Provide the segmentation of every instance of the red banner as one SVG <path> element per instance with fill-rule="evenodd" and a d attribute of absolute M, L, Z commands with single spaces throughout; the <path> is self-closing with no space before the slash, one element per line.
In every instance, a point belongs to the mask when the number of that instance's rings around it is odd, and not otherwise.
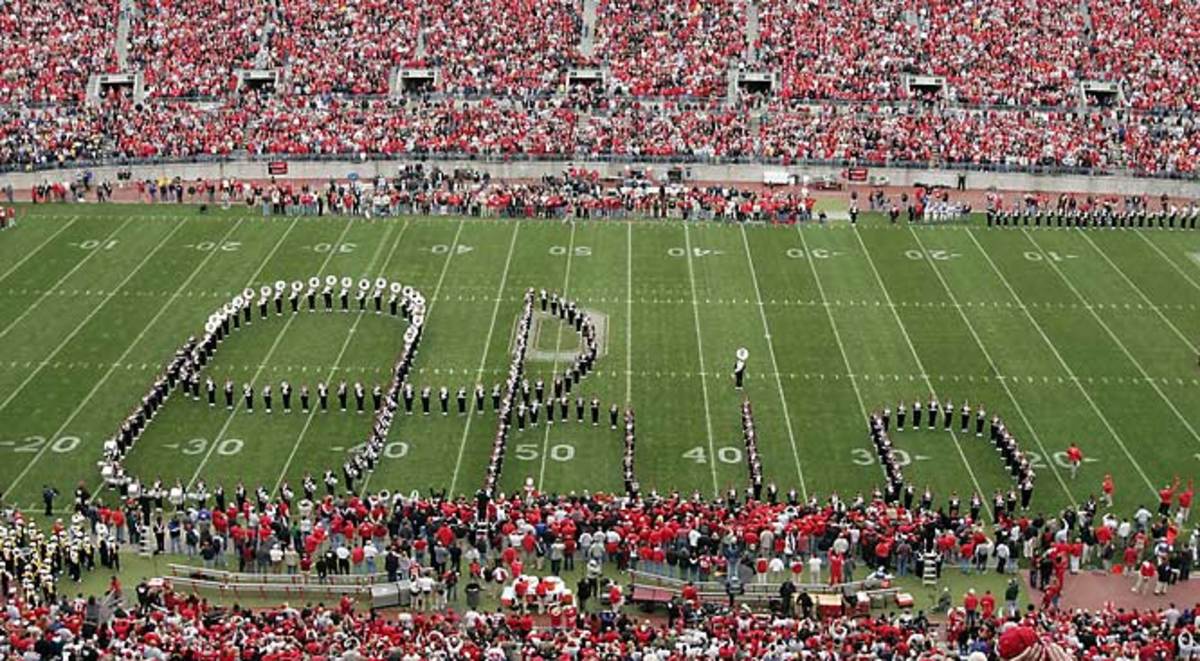
<path fill-rule="evenodd" d="M 863 182 L 867 180 L 868 176 L 868 169 L 864 167 L 853 167 L 848 169 L 844 172 L 844 176 L 847 180 L 855 182 Z"/>
<path fill-rule="evenodd" d="M 268 163 L 268 174 L 273 176 L 276 175 L 286 175 L 288 172 L 288 163 L 285 161 L 272 161 Z"/>

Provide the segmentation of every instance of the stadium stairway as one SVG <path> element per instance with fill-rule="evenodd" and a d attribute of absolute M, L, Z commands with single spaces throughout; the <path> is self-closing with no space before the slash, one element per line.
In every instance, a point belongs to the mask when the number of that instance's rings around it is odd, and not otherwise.
<path fill-rule="evenodd" d="M 594 38 L 597 19 L 597 0 L 584 0 L 582 19 L 583 17 L 583 24 L 580 39 L 580 51 L 584 57 L 592 57 L 594 53 Z"/>

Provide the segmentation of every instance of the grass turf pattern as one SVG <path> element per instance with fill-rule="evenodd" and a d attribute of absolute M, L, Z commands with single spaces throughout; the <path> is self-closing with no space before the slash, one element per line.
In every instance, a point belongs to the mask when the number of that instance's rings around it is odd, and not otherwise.
<path fill-rule="evenodd" d="M 1152 230 L 984 229 L 980 224 L 912 227 L 869 216 L 860 226 L 746 227 L 713 223 L 496 221 L 452 218 L 272 218 L 162 206 L 23 207 L 19 226 L 0 234 L 0 480 L 7 503 L 39 508 L 42 485 L 96 487 L 99 449 L 180 342 L 200 331 L 209 313 L 245 287 L 322 275 L 394 279 L 415 286 L 432 299 L 413 386 L 488 387 L 503 379 L 521 294 L 527 286 L 561 292 L 605 316 L 604 355 L 577 393 L 602 401 L 601 425 L 558 423 L 512 434 L 503 477 L 508 491 L 529 479 L 546 491 L 620 490 L 621 433 L 608 429 L 608 404 L 631 402 L 638 414 L 637 473 L 643 489 L 719 492 L 747 485 L 739 406 L 743 395 L 752 398 L 767 480 L 823 497 L 835 490 L 847 498 L 882 481 L 864 425 L 865 411 L 935 394 L 959 408 L 964 398 L 1002 416 L 1039 468 L 1034 508 L 1048 510 L 1084 500 L 1111 471 L 1122 511 L 1153 502 L 1153 489 L 1200 466 L 1200 261 L 1200 233 Z M 186 400 L 177 391 L 130 455 L 126 465 L 140 478 L 273 486 L 339 466 L 347 450 L 365 437 L 370 415 L 330 413 L 235 412 Z M 303 313 L 245 327 L 225 342 L 208 372 L 219 385 L 227 378 L 240 382 L 309 384 L 324 379 L 384 383 L 404 326 L 376 315 Z M 489 399 L 485 415 L 440 415 L 400 417 L 369 487 L 408 491 L 447 487 L 470 495 L 481 481 L 495 425 Z M 892 434 L 918 490 L 929 484 L 937 498 L 1010 488 L 1011 481 L 988 441 L 957 431 L 908 431 Z M 576 341 L 568 331 L 548 322 L 537 339 L 547 358 Z M 739 346 L 751 351 L 746 390 L 736 392 L 730 372 Z M 1074 440 L 1089 459 L 1073 481 L 1061 452 Z M 530 361 L 529 379 L 551 379 L 554 359 Z"/>

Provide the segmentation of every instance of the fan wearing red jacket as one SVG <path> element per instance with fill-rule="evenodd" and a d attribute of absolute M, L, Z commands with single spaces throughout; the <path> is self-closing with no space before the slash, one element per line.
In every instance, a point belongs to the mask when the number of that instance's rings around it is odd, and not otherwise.
<path fill-rule="evenodd" d="M 1181 521 L 1187 521 L 1190 517 L 1190 511 L 1194 495 L 1194 489 L 1193 480 L 1189 478 L 1186 490 L 1179 493 L 1177 497 L 1178 505 L 1179 509 L 1177 513 L 1177 518 Z"/>
<path fill-rule="evenodd" d="M 1177 476 L 1171 485 L 1165 487 L 1159 491 L 1160 504 L 1158 512 L 1160 516 L 1164 516 L 1168 515 L 1174 500 L 1175 494 L 1179 487 L 1180 480 Z"/>
<path fill-rule="evenodd" d="M 1071 443 L 1066 452 L 1070 468 L 1070 475 L 1073 480 L 1077 477 L 1077 473 L 1084 459 L 1082 451 L 1075 443 Z"/>

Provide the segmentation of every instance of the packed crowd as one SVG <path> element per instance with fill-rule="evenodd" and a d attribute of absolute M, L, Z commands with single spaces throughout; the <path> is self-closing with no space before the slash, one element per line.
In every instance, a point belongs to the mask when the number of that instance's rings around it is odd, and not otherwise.
<path fill-rule="evenodd" d="M 473 158 L 667 158 L 685 161 L 732 159 L 790 163 L 814 161 L 870 165 L 911 164 L 1026 169 L 1040 167 L 1090 168 L 1105 171 L 1128 169 L 1143 175 L 1189 175 L 1195 173 L 1200 145 L 1200 129 L 1191 117 L 1163 117 L 1105 111 L 1074 113 L 866 107 L 771 108 L 755 119 L 748 111 L 689 104 L 644 105 L 635 100 L 609 101 L 585 111 L 565 97 L 525 102 L 491 98 L 477 102 L 372 100 L 335 96 L 246 96 L 213 106 L 168 101 L 138 105 L 122 97 L 95 108 L 56 107 L 0 109 L 0 163 L 9 167 L 51 167 L 98 159 L 174 158 L 256 156 L 412 158 L 437 155 Z"/>
<path fill-rule="evenodd" d="M 767 70 L 778 77 L 777 97 L 783 100 L 873 102 L 941 98 L 974 105 L 1073 107 L 1083 79 L 1121 82 L 1132 108 L 1195 111 L 1200 8 L 1194 0 L 1127 0 L 1103 2 L 1005 0 L 991 3 L 895 0 L 868 3 L 719 0 L 598 0 L 594 25 L 585 25 L 585 3 L 574 0 L 532 3 L 527 0 L 389 3 L 357 0 L 331 5 L 310 0 L 267 2 L 142 0 L 129 15 L 127 70 L 142 72 L 150 97 L 205 97 L 235 95 L 237 69 L 278 69 L 284 73 L 279 90 L 289 94 L 388 93 L 390 75 L 395 67 L 433 69 L 438 79 L 431 90 L 452 94 L 546 95 L 567 89 L 570 69 L 602 67 L 609 71 L 604 93 L 618 96 L 711 98 L 725 96 L 730 72 Z M 0 29 L 18 47 L 5 53 L 0 103 L 33 101 L 74 104 L 81 100 L 88 74 L 116 70 L 117 2 L 81 3 L 71 0 L 29 4 L 12 0 Z M 909 74 L 945 77 L 946 94 L 908 87 L 902 79 Z"/>
<path fill-rule="evenodd" d="M 26 651 L 36 645 L 116 645 L 118 651 L 155 648 L 166 654 L 191 646 L 260 645 L 281 652 L 298 645 L 313 655 L 340 644 L 357 645 L 365 655 L 375 645 L 441 644 L 538 646 L 548 644 L 585 649 L 649 650 L 665 655 L 737 645 L 757 656 L 801 651 L 914 659 L 935 642 L 923 616 L 845 617 L 818 623 L 811 600 L 796 592 L 770 615 L 705 607 L 704 616 L 672 618 L 667 626 L 630 622 L 606 602 L 589 607 L 585 584 L 608 568 L 636 568 L 702 583 L 745 568 L 778 583 L 812 584 L 849 582 L 866 570 L 906 576 L 932 555 L 939 571 L 1015 573 L 1018 559 L 1031 568 L 1031 588 L 1043 596 L 1040 608 L 1016 609 L 1017 595 L 1028 588 L 1014 579 L 1000 609 L 998 595 L 968 593 L 959 605 L 939 604 L 949 615 L 943 639 L 965 656 L 977 652 L 1011 659 L 1012 628 L 1032 630 L 1042 645 L 1055 645 L 1074 656 L 1194 651 L 1194 612 L 1189 608 L 1142 612 L 1107 608 L 1091 612 L 1058 609 L 1057 600 L 1076 572 L 1095 566 L 1167 567 L 1146 583 L 1131 569 L 1132 589 L 1169 593 L 1169 584 L 1189 579 L 1198 535 L 1182 533 L 1191 505 L 1172 484 L 1157 515 L 1142 507 L 1129 519 L 1098 513 L 1094 500 L 1051 517 L 1002 511 L 989 531 L 960 506 L 954 493 L 936 504 L 930 493 L 911 506 L 885 503 L 881 494 L 805 500 L 767 485 L 762 500 L 649 493 L 635 498 L 588 494 L 497 493 L 474 502 L 463 497 L 344 494 L 312 500 L 251 498 L 244 488 L 166 499 L 160 489 L 135 489 L 110 507 L 86 493 L 78 495 L 72 520 L 44 535 L 11 509 L 0 532 L 0 565 L 9 649 Z M 110 568 L 121 544 L 138 544 L 143 534 L 170 537 L 163 551 L 200 557 L 207 565 L 253 571 L 325 574 L 385 572 L 389 578 L 421 577 L 440 595 L 400 618 L 356 614 L 351 603 L 239 613 L 139 585 L 137 604 L 101 617 L 84 615 L 87 601 L 69 599 L 55 577 L 77 577 L 73 562 L 87 569 L 105 544 Z M 576 601 L 536 628 L 524 612 L 455 613 L 458 597 L 446 587 L 462 579 L 499 587 L 518 576 L 574 570 L 577 562 L 587 567 Z M 412 628 L 437 623 L 449 626 L 438 636 L 418 636 Z M 686 612 L 701 607 L 693 590 L 682 595 Z M 165 530 L 148 523 L 144 511 L 171 520 Z M 66 626 L 48 626 L 59 617 Z"/>

